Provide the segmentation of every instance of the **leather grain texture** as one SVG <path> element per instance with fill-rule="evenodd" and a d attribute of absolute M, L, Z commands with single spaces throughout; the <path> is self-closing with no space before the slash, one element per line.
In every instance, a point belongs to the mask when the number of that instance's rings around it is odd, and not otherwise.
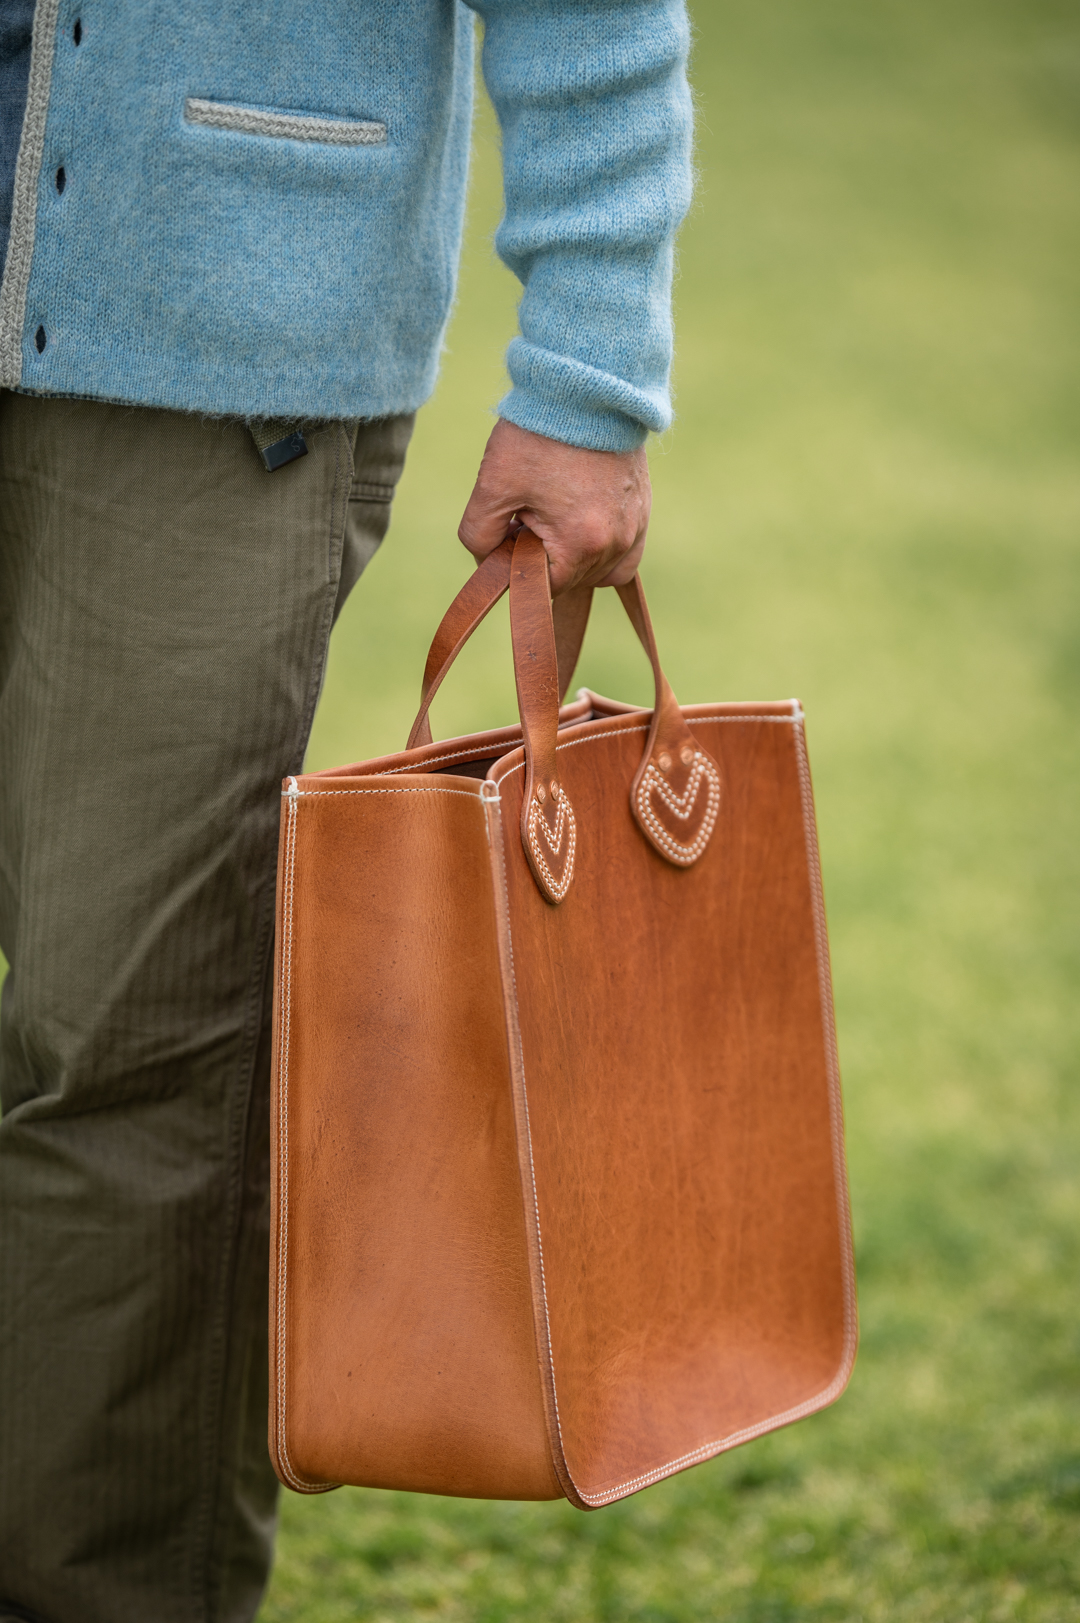
<path fill-rule="evenodd" d="M 548 1447 L 535 1343 L 504 1024 L 496 995 L 499 973 L 481 784 L 423 775 L 403 783 L 384 780 L 302 781 L 303 793 L 285 797 L 279 885 L 274 1268 L 272 1447 L 280 1475 L 291 1487 L 314 1489 L 341 1481 L 486 1497 L 541 1498 L 558 1494 Z"/>
<path fill-rule="evenodd" d="M 854 1351 L 854 1307 L 829 990 L 800 713 L 789 706 L 770 715 L 690 711 L 690 728 L 718 759 L 727 789 L 716 832 L 697 868 L 680 870 L 653 853 L 625 812 L 621 788 L 637 767 L 645 719 L 595 723 L 566 731 L 558 747 L 559 771 L 582 825 L 573 889 L 557 911 L 545 905 L 504 835 L 505 923 L 516 971 L 513 981 L 520 1049 L 514 1078 L 530 1128 L 521 1181 L 537 1193 L 526 1206 L 543 1266 L 536 1304 L 551 1343 L 545 1370 L 570 1497 L 598 1505 L 832 1401 L 846 1381 Z M 515 823 L 523 770 L 514 760 L 499 766 L 499 822 Z"/>
<path fill-rule="evenodd" d="M 343 1482 L 495 1498 L 566 1498 L 592 1509 L 829 1403 L 844 1389 L 855 1354 L 855 1304 L 826 935 L 802 713 L 797 703 L 678 707 L 658 668 L 656 713 L 583 694 L 561 714 L 545 574 L 546 621 L 533 591 L 513 638 L 523 726 L 288 781 L 283 797 L 276 1002 L 271 1452 L 283 1482 L 308 1492 Z M 651 761 L 684 749 L 682 796 L 698 756 L 710 762 L 719 787 L 710 835 L 689 865 L 670 855 L 642 824 L 631 795 Z M 526 786 L 555 781 L 577 821 L 572 881 L 555 906 L 522 841 Z M 627 609 L 652 641 L 639 587 Z"/>

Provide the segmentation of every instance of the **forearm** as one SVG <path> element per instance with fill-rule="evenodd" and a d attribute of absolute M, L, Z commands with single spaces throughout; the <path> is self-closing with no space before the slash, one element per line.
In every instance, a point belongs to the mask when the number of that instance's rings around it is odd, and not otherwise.
<path fill-rule="evenodd" d="M 495 243 L 501 257 L 522 281 L 521 331 L 507 354 L 513 388 L 500 405 L 500 414 L 519 426 L 565 443 L 600 450 L 627 452 L 670 423 L 669 379 L 672 343 L 670 300 L 673 239 L 690 197 L 691 106 L 685 75 L 688 28 L 683 0 L 550 1 L 540 8 L 531 0 L 469 0 L 485 21 L 484 76 L 502 126 L 506 207 Z"/>

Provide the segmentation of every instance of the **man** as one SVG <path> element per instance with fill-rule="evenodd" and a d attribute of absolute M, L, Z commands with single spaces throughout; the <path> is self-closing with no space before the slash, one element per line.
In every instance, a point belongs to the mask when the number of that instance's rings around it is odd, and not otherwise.
<path fill-rule="evenodd" d="M 335 614 L 384 534 L 415 411 L 432 389 L 457 266 L 470 129 L 473 13 L 484 23 L 484 74 L 502 125 L 506 207 L 496 247 L 524 284 L 510 379 L 459 534 L 478 559 L 501 541 L 515 513 L 545 540 L 554 588 L 628 580 L 642 552 L 650 504 L 643 439 L 669 422 L 671 241 L 688 202 L 690 121 L 683 0 L 315 0 L 192 0 L 174 7 L 123 0 L 5 0 L 0 6 L 0 226 L 9 225 L 0 310 L 0 939 L 8 961 L 0 1052 L 0 1617 L 67 1623 L 227 1623 L 254 1615 L 269 1565 L 276 1487 L 265 1448 L 268 1006 L 279 780 L 300 768 Z"/>

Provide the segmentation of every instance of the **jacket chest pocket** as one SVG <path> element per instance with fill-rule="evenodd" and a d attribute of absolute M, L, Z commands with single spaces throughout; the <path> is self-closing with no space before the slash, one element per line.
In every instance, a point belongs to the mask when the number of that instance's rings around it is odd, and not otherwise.
<path fill-rule="evenodd" d="M 184 116 L 186 122 L 230 132 L 340 146 L 384 145 L 387 140 L 387 127 L 383 122 L 331 119 L 300 114 L 276 112 L 240 105 L 189 97 L 184 102 Z"/>

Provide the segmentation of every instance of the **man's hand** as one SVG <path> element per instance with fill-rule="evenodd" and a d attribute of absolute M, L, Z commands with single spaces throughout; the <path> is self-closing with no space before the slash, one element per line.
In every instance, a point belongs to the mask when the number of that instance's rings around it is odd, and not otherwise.
<path fill-rule="evenodd" d="M 479 561 L 504 540 L 514 518 L 541 538 L 549 556 L 552 594 L 583 584 L 618 586 L 632 579 L 643 553 L 651 506 L 651 490 L 645 449 L 622 453 L 582 449 L 540 436 L 500 418 L 490 436 L 473 491 L 459 527 L 459 539 Z"/>

